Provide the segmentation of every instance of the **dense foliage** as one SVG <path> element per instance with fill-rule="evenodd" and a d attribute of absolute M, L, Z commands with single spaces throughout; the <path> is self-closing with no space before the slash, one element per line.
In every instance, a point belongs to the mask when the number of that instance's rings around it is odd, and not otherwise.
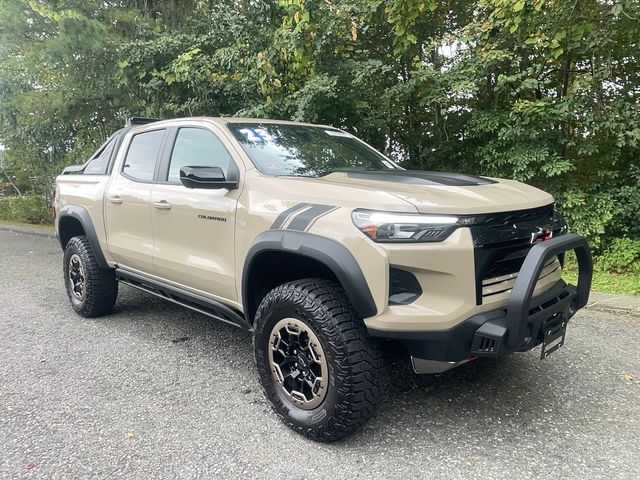
<path fill-rule="evenodd" d="M 64 164 L 80 162 L 128 116 L 251 115 L 328 123 L 351 131 L 411 168 L 471 172 L 520 179 L 553 192 L 573 229 L 589 236 L 597 251 L 636 251 L 640 236 L 640 72 L 640 4 L 635 0 L 491 0 L 444 2 L 431 0 L 0 0 L 0 137 L 18 190 L 39 193 Z"/>

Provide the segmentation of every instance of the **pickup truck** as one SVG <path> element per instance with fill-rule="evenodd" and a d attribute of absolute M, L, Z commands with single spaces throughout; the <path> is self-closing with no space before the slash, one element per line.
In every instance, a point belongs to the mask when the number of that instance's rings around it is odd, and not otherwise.
<path fill-rule="evenodd" d="M 63 253 L 64 282 L 72 308 L 86 318 L 111 313 L 120 284 L 131 286 L 251 332 L 258 377 L 274 412 L 291 428 L 318 441 L 332 441 L 350 434 L 372 416 L 383 396 L 388 352 L 403 348 L 417 373 L 439 373 L 482 357 L 498 358 L 539 346 L 544 359 L 564 344 L 568 320 L 588 301 L 592 272 L 591 254 L 584 238 L 569 233 L 548 192 L 515 181 L 453 173 L 406 170 L 353 135 L 333 127 L 276 120 L 202 117 L 165 120 L 132 119 L 126 127 L 113 134 L 84 165 L 69 167 L 56 179 L 56 226 Z M 580 268 L 576 287 L 561 279 L 565 252 L 574 250 Z"/>

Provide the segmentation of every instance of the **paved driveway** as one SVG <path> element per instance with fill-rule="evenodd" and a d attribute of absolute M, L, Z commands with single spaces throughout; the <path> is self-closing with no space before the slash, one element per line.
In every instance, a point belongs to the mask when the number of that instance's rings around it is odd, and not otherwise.
<path fill-rule="evenodd" d="M 418 377 L 403 366 L 394 366 L 389 393 L 376 418 L 349 439 L 328 446 L 303 439 L 279 423 L 264 400 L 254 373 L 249 335 L 123 286 L 115 314 L 102 319 L 82 320 L 68 306 L 61 282 L 61 255 L 56 240 L 0 231 L 0 478 L 246 478 L 291 479 L 340 478 L 551 479 L 640 478 L 640 317 L 583 310 L 571 323 L 566 346 L 544 362 L 538 361 L 538 351 L 520 354 L 501 362 L 483 361 L 434 377 Z"/>

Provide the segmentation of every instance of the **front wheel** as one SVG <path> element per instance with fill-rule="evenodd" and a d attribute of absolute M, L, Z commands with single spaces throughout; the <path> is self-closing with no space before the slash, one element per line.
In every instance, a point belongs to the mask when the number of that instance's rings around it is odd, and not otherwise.
<path fill-rule="evenodd" d="M 363 322 L 357 317 L 342 288 L 334 282 L 324 279 L 305 279 L 284 284 L 271 291 L 262 301 L 256 313 L 256 328 L 254 334 L 254 349 L 258 373 L 266 396 L 278 416 L 291 428 L 304 435 L 320 441 L 333 441 L 349 435 L 372 417 L 378 404 L 382 401 L 386 367 L 382 351 L 376 341 L 369 337 Z"/>

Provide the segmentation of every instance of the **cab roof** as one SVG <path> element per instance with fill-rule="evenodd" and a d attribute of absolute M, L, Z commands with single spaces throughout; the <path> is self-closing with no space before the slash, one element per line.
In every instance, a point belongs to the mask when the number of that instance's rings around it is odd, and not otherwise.
<path fill-rule="evenodd" d="M 197 116 L 199 117 L 183 117 L 168 119 L 160 119 L 141 117 L 131 117 L 127 122 L 127 127 L 143 125 L 154 123 L 159 123 L 171 125 L 173 123 L 178 123 L 186 120 L 207 121 L 221 126 L 231 123 L 260 123 L 301 125 L 308 126 L 314 126 L 328 128 L 336 128 L 331 126 L 320 124 L 313 124 L 304 122 L 300 122 L 276 119 L 255 118 L 245 117 L 232 117 L 234 116 L 223 117 Z"/>

